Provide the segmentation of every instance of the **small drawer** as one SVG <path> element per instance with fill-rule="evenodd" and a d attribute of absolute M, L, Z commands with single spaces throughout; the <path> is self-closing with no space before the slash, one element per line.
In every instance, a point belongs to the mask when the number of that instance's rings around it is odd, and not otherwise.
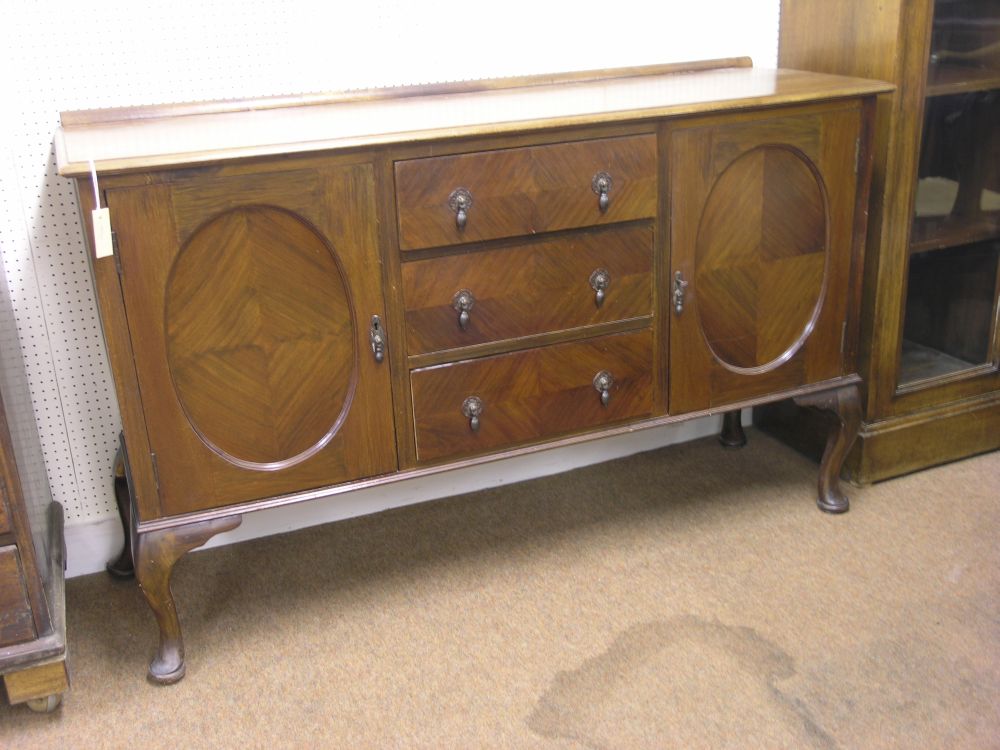
<path fill-rule="evenodd" d="M 0 547 L 0 646 L 11 645 L 33 639 L 36 635 L 31 611 L 24 584 L 18 551 L 14 546 Z"/>
<path fill-rule="evenodd" d="M 403 263 L 402 273 L 408 353 L 418 354 L 644 316 L 652 315 L 652 256 L 653 230 L 649 224 L 589 231 L 527 244 Z"/>
<path fill-rule="evenodd" d="M 470 242 L 652 217 L 656 214 L 656 137 L 651 134 L 407 160 L 395 163 L 395 173 L 400 249 L 409 250 Z M 465 207 L 461 205 L 460 196 L 465 196 Z"/>
<path fill-rule="evenodd" d="M 411 380 L 418 461 L 426 461 L 491 451 L 653 414 L 653 358 L 652 331 L 648 329 L 637 332 L 613 335 L 412 371 Z M 600 381 L 601 373 L 610 374 L 610 383 Z M 605 394 L 598 388 L 607 385 Z"/>

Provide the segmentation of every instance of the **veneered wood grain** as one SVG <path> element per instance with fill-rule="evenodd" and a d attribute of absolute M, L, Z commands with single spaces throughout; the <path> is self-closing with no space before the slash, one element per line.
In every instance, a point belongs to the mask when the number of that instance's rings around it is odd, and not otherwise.
<path fill-rule="evenodd" d="M 416 479 L 422 479 L 497 461 L 629 434 L 666 425 L 676 425 L 691 420 L 718 415 L 721 409 L 710 408 L 684 414 L 672 415 L 657 411 L 653 416 L 628 421 L 495 452 L 474 455 L 440 463 L 431 463 L 365 479 L 277 496 L 226 507 L 195 511 L 183 517 L 167 517 L 140 522 L 140 531 L 150 531 L 181 526 L 194 522 L 230 516 L 235 513 L 245 513 L 288 506 L 310 501 L 338 496 L 358 490 L 391 485 Z M 727 405 L 723 411 L 754 407 L 808 393 L 816 393 L 860 381 L 858 375 L 850 375 L 823 382 L 757 397 Z"/>
<path fill-rule="evenodd" d="M 14 545 L 0 548 L 0 646 L 11 645 L 32 639 L 36 636 L 31 607 L 28 599 L 17 549 Z"/>
<path fill-rule="evenodd" d="M 259 205 L 281 206 L 284 210 L 301 215 L 309 214 L 323 198 L 321 194 L 323 186 L 316 173 L 314 163 L 309 168 L 272 172 L 250 181 L 246 175 L 219 175 L 212 178 L 213 190 L 205 190 L 201 181 L 183 180 L 177 182 L 172 191 L 173 213 L 178 242 L 187 243 L 192 233 L 201 227 L 208 217 L 217 216 L 233 209 Z"/>
<path fill-rule="evenodd" d="M 288 195 L 280 179 L 273 195 L 265 193 L 253 173 L 215 185 L 211 180 L 108 191 L 123 267 L 123 286 L 131 336 L 164 513 L 174 514 L 354 479 L 396 469 L 387 363 L 375 363 L 367 342 L 370 316 L 384 313 L 375 232 L 373 171 L 370 165 L 330 166 L 317 159 L 312 169 L 295 175 L 302 188 L 291 207 L 281 205 Z M 194 245 L 181 243 L 175 217 L 192 217 L 201 209 L 204 230 L 219 233 L 190 264 L 184 257 Z M 232 457 L 211 444 L 220 436 L 245 455 Z M 320 427 L 345 401 L 350 407 L 340 421 Z M 184 399 L 199 403 L 197 416 L 185 407 Z M 234 392 L 222 398 L 218 392 L 228 384 Z M 256 369 L 243 359 L 257 357 Z M 205 376 L 215 384 L 205 389 Z"/>
<path fill-rule="evenodd" d="M 742 154 L 727 167 L 713 187 L 706 204 L 697 238 L 694 284 L 698 291 L 697 313 L 708 345 L 719 361 L 734 368 L 749 369 L 764 367 L 793 350 L 807 333 L 823 290 L 826 241 L 826 207 L 821 188 L 807 163 L 798 154 L 783 147 L 763 146 Z"/>
<path fill-rule="evenodd" d="M 412 355 L 651 315 L 653 228 L 647 223 L 591 232 L 566 234 L 492 249 L 475 249 L 470 252 L 403 263 L 402 270 L 403 291 L 407 329 L 407 354 Z M 466 328 L 462 329 L 452 300 L 460 290 L 470 290 L 475 300 Z M 589 278 L 600 269 L 607 270 L 610 282 L 599 307 Z"/>
<path fill-rule="evenodd" d="M 451 349 L 411 356 L 407 359 L 410 369 L 418 369 L 450 363 L 458 359 L 472 359 L 506 353 L 512 351 L 553 345 L 600 336 L 632 332 L 647 328 L 656 323 L 651 315 L 636 318 L 582 327 L 549 332 L 510 339 L 491 341 L 455 349 Z"/>
<path fill-rule="evenodd" d="M 720 405 L 765 393 L 832 378 L 843 373 L 842 348 L 854 255 L 855 156 L 862 122 L 857 104 L 743 118 L 684 124 L 671 132 L 672 274 L 680 271 L 688 282 L 683 313 L 671 312 L 670 408 L 673 413 Z"/>
<path fill-rule="evenodd" d="M 657 180 L 655 134 L 416 159 L 396 162 L 395 173 L 400 249 L 407 250 L 456 244 L 653 217 L 656 211 Z M 459 187 L 471 192 L 472 202 L 465 227 L 458 227 L 455 211 L 449 206 L 449 197 Z M 608 208 L 602 211 L 591 183 L 600 171 L 612 176 Z"/>
<path fill-rule="evenodd" d="M 265 206 L 251 205 L 222 211 L 190 237 L 176 260 L 167 284 L 165 315 L 168 364 L 177 396 L 193 427 L 204 440 L 234 461 L 283 466 L 304 458 L 335 430 L 356 385 L 356 361 L 353 342 L 358 340 L 345 282 L 334 253 L 321 236 L 295 213 Z"/>
<path fill-rule="evenodd" d="M 426 462 L 495 450 L 648 416 L 653 414 L 652 377 L 653 370 L 652 331 L 645 330 L 444 365 L 411 372 L 411 380 L 418 459 Z M 461 409 L 465 398 L 476 395 L 484 403 L 478 431 L 473 431 Z M 595 375 L 606 370 L 615 377 L 607 407 L 603 405 L 593 382 Z"/>

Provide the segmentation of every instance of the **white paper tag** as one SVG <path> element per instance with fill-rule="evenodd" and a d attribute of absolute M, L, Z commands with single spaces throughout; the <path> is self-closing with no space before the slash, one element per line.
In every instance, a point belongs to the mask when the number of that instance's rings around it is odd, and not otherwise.
<path fill-rule="evenodd" d="M 93 220 L 95 256 L 98 258 L 108 257 L 113 255 L 113 248 L 112 233 L 109 208 L 106 207 L 93 210 L 92 214 Z"/>

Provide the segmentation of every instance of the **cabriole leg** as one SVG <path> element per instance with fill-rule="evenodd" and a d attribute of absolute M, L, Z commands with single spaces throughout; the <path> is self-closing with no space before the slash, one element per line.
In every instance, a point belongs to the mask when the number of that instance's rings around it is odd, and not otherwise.
<path fill-rule="evenodd" d="M 849 451 L 857 436 L 861 422 L 861 412 L 859 391 L 857 385 L 850 385 L 833 390 L 794 398 L 797 404 L 831 412 L 838 418 L 830 431 L 820 467 L 818 489 L 818 505 L 821 510 L 831 513 L 843 513 L 849 509 L 849 502 L 840 485 L 840 474 Z"/>
<path fill-rule="evenodd" d="M 724 413 L 722 428 L 719 437 L 719 442 L 726 448 L 741 448 L 746 445 L 747 439 L 741 423 L 741 416 L 742 410 L 738 409 Z"/>
<path fill-rule="evenodd" d="M 178 527 L 139 533 L 137 541 L 136 574 L 140 587 L 156 618 L 159 628 L 159 648 L 149 667 L 149 678 L 160 685 L 178 682 L 185 674 L 183 641 L 170 583 L 174 565 L 184 554 L 202 545 L 215 535 L 236 528 L 243 519 L 239 515 L 188 524 Z"/>

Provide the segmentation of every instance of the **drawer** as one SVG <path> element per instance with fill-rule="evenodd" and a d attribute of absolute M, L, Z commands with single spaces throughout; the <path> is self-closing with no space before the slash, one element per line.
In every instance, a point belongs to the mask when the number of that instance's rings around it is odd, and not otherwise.
<path fill-rule="evenodd" d="M 656 136 L 651 134 L 399 161 L 395 165 L 395 173 L 400 249 L 407 250 L 471 242 L 651 217 L 656 214 Z M 454 196 L 460 190 L 465 190 L 472 199 L 465 213 L 465 226 L 460 228 Z M 602 209 L 594 178 L 602 172 L 610 178 L 606 208 Z"/>
<path fill-rule="evenodd" d="M 26 592 L 17 548 L 13 546 L 0 547 L 0 646 L 10 645 L 33 639 L 36 635 L 30 606 Z"/>
<path fill-rule="evenodd" d="M 408 353 L 417 354 L 644 316 L 652 315 L 652 257 L 653 229 L 648 223 L 571 234 L 521 245 L 403 263 L 402 273 Z M 460 322 L 463 301 L 471 302 L 464 325 Z"/>
<path fill-rule="evenodd" d="M 653 414 L 653 360 L 652 331 L 648 329 L 636 332 L 612 335 L 412 371 L 411 382 L 418 461 L 427 461 L 494 450 Z M 595 384 L 595 377 L 604 370 L 613 376 L 606 406 Z M 477 429 L 473 429 L 467 403 L 475 397 L 481 406 Z"/>

